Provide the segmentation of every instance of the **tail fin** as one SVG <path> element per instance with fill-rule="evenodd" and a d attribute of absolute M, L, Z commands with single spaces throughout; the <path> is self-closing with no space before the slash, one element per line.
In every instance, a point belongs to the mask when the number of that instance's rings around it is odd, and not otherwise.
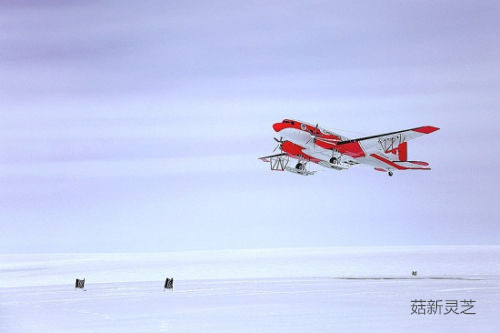
<path fill-rule="evenodd" d="M 407 145 L 408 146 L 406 141 L 402 143 L 397 147 L 398 156 L 400 161 L 407 161 L 408 151 Z"/>
<path fill-rule="evenodd" d="M 407 161 L 408 155 L 408 146 L 406 141 L 400 144 L 395 148 L 388 150 L 385 151 L 385 153 L 388 153 L 393 154 L 398 156 L 400 162 L 401 161 Z"/>

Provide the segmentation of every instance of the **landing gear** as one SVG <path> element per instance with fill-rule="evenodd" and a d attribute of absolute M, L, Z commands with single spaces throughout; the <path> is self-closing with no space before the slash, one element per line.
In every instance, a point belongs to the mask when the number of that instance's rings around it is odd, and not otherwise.
<path fill-rule="evenodd" d="M 333 157 L 329 160 L 330 164 L 337 164 L 337 158 Z"/>
<path fill-rule="evenodd" d="M 295 168 L 299 170 L 303 170 L 304 167 L 302 163 L 301 164 L 300 162 L 296 164 Z"/>
<path fill-rule="evenodd" d="M 392 171 L 388 171 L 388 174 L 391 178 L 393 176 L 393 172 Z"/>

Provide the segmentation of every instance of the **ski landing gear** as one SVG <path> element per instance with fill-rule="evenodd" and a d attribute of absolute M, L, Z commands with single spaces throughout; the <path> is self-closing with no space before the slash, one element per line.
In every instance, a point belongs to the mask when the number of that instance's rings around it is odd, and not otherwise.
<path fill-rule="evenodd" d="M 308 161 L 304 160 L 299 160 L 299 161 L 295 166 L 295 168 L 287 167 L 284 169 L 287 171 L 304 176 L 307 176 L 312 175 L 317 171 L 309 171 L 306 169 L 306 165 Z"/>

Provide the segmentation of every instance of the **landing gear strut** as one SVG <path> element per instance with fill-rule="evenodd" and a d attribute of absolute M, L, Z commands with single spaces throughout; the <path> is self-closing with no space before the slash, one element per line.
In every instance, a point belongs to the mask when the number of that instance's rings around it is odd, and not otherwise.
<path fill-rule="evenodd" d="M 388 174 L 391 178 L 393 176 L 393 172 L 392 171 L 388 171 Z"/>

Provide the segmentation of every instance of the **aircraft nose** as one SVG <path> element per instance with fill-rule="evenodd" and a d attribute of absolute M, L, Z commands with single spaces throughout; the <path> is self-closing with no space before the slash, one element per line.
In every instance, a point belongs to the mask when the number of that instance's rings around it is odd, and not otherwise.
<path fill-rule="evenodd" d="M 273 125 L 273 129 L 277 132 L 281 131 L 282 129 L 286 127 L 286 124 L 282 123 L 276 123 L 274 124 Z"/>

